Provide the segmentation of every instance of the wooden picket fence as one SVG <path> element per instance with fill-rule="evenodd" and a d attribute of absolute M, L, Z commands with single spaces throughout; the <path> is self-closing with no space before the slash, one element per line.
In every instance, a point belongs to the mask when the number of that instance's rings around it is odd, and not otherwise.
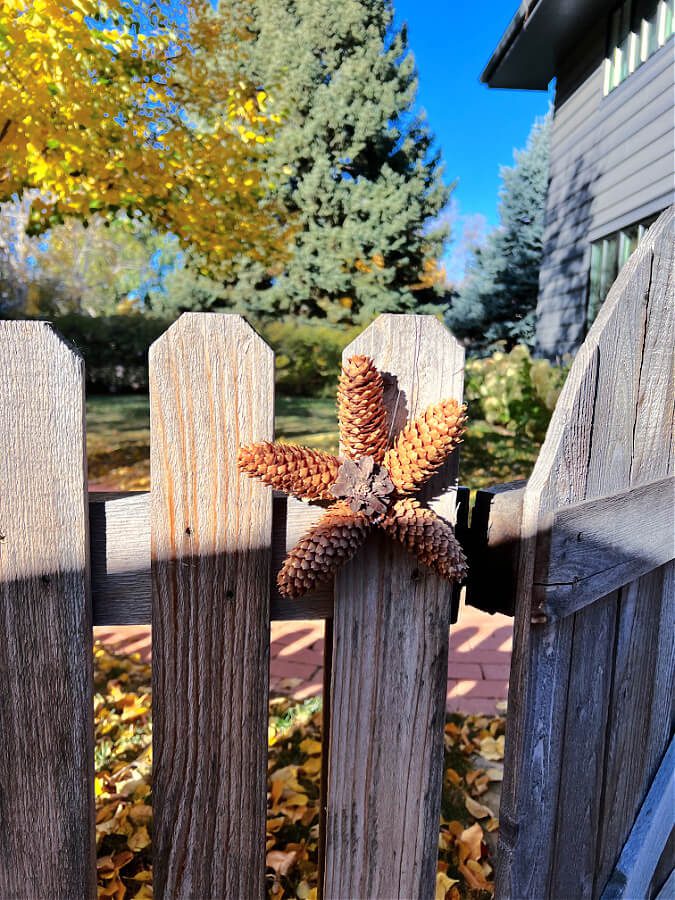
<path fill-rule="evenodd" d="M 96 894 L 93 779 L 92 624 L 152 623 L 154 895 L 158 898 L 257 898 L 265 891 L 266 761 L 270 619 L 326 619 L 321 887 L 325 898 L 432 898 L 434 894 L 441 788 L 449 626 L 457 598 L 445 583 L 418 568 L 404 552 L 379 535 L 337 577 L 334 584 L 304 601 L 282 601 L 271 578 L 287 550 L 321 510 L 280 496 L 236 471 L 236 450 L 241 444 L 273 437 L 274 375 L 273 353 L 240 316 L 186 314 L 153 345 L 151 352 L 151 493 L 87 495 L 83 361 L 46 323 L 0 322 L 0 898 L 85 898 Z M 479 492 L 468 529 L 468 490 L 457 489 L 458 459 L 454 457 L 429 491 L 437 512 L 455 522 L 473 563 L 467 598 L 476 606 L 516 612 L 496 896 L 507 898 L 648 897 L 667 875 L 664 848 L 672 826 L 672 699 L 674 686 L 672 209 L 660 219 L 621 274 L 571 371 L 530 482 Z M 376 320 L 344 352 L 369 354 L 386 377 L 386 399 L 394 429 L 441 397 L 462 397 L 464 353 L 457 341 L 433 317 L 385 315 Z"/>

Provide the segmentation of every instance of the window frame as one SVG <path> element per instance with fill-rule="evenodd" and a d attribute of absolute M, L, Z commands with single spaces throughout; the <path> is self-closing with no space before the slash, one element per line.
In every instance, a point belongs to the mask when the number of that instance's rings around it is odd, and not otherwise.
<path fill-rule="evenodd" d="M 606 51 L 604 63 L 603 96 L 608 96 L 645 63 L 653 55 L 666 44 L 675 32 L 675 0 L 621 0 L 609 14 L 607 25 Z"/>
<path fill-rule="evenodd" d="M 649 216 L 626 225 L 622 228 L 601 237 L 590 243 L 589 265 L 587 283 L 586 310 L 586 330 L 588 330 L 597 316 L 616 278 L 651 226 L 655 222 L 662 210 Z"/>

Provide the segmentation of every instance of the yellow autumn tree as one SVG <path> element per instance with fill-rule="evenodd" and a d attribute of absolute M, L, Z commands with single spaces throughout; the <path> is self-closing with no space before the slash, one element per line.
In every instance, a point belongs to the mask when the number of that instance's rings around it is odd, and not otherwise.
<path fill-rule="evenodd" d="M 119 0 L 67 0 L 3 0 L 0 10 L 0 202 L 34 188 L 41 193 L 31 212 L 31 227 L 35 232 L 69 216 L 86 218 L 95 212 L 142 214 L 198 252 L 213 270 L 226 271 L 230 260 L 241 252 L 269 262 L 284 245 L 284 221 L 270 201 L 260 164 L 277 118 L 268 112 L 265 92 L 251 88 L 244 78 L 209 77 L 209 61 L 217 57 L 220 44 L 245 39 L 245 30 L 227 18 L 206 0 L 171 5 Z"/>

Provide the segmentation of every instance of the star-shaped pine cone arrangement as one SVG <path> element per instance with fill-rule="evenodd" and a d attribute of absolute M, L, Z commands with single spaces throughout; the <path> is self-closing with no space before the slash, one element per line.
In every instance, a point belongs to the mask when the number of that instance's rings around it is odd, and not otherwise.
<path fill-rule="evenodd" d="M 429 407 L 422 416 L 406 424 L 390 446 L 382 376 L 368 356 L 353 356 L 342 366 L 337 397 L 340 437 L 344 457 L 297 446 L 262 442 L 240 448 L 238 458 L 239 470 L 279 490 L 307 501 L 332 501 L 321 519 L 290 551 L 277 578 L 280 594 L 296 599 L 333 576 L 341 564 L 353 557 L 374 527 L 379 527 L 398 541 L 425 566 L 447 580 L 462 581 L 467 573 L 466 559 L 451 526 L 411 496 L 438 471 L 461 440 L 466 419 L 465 408 L 453 400 L 446 400 Z"/>

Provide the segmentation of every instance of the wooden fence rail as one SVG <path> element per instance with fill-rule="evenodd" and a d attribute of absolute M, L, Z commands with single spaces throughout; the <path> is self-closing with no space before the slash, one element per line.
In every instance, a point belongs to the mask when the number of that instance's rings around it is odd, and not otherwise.
<path fill-rule="evenodd" d="M 448 639 L 456 593 L 389 542 L 375 536 L 329 587 L 300 602 L 281 601 L 270 579 L 286 551 L 317 517 L 317 508 L 282 498 L 236 471 L 236 450 L 241 444 L 273 437 L 273 353 L 242 318 L 209 314 L 183 315 L 151 348 L 151 493 L 86 495 L 83 361 L 46 323 L 0 323 L 0 899 L 90 898 L 96 894 L 93 779 L 92 624 L 153 622 L 154 894 L 157 898 L 256 898 L 265 891 L 266 755 L 271 618 L 324 618 L 328 621 L 320 853 L 324 898 L 432 898 L 434 894 L 442 773 Z M 662 852 L 671 826 L 655 813 L 672 778 L 671 707 L 675 678 L 675 581 L 674 568 L 672 210 L 661 218 L 625 268 L 572 368 L 531 480 L 479 492 L 468 528 L 468 488 L 457 488 L 458 458 L 454 457 L 432 486 L 428 499 L 441 515 L 455 522 L 472 564 L 467 598 L 486 609 L 516 613 L 497 886 L 497 897 L 601 897 L 626 897 L 634 885 L 654 896 L 668 874 Z M 371 355 L 385 376 L 392 430 L 442 396 L 462 396 L 464 356 L 457 341 L 432 317 L 382 316 L 345 351 Z"/>
<path fill-rule="evenodd" d="M 4 745 L 0 763 L 0 897 L 86 897 L 95 893 L 91 657 L 91 622 L 153 622 L 153 736 L 154 890 L 157 897 L 254 897 L 263 895 L 265 867 L 267 697 L 270 617 L 327 617 L 334 623 L 333 665 L 324 730 L 326 824 L 323 837 L 324 896 L 433 896 L 441 784 L 448 634 L 454 591 L 433 575 L 421 572 L 405 552 L 374 540 L 332 586 L 297 604 L 282 600 L 271 584 L 271 569 L 321 512 L 315 507 L 278 497 L 236 471 L 236 450 L 241 444 L 273 437 L 273 355 L 240 317 L 199 314 L 182 316 L 151 348 L 151 492 L 86 496 L 83 367 L 79 357 L 44 323 L 0 323 L 2 386 L 2 464 L 0 584 L 4 628 L 0 636 L 0 724 Z M 348 351 L 369 353 L 384 373 L 393 429 L 431 403 L 451 394 L 462 400 L 463 349 L 433 317 L 383 316 Z M 456 489 L 457 459 L 435 480 L 433 503 L 440 514 L 466 524 L 469 491 Z M 34 865 L 36 839 L 42 849 Z"/>

